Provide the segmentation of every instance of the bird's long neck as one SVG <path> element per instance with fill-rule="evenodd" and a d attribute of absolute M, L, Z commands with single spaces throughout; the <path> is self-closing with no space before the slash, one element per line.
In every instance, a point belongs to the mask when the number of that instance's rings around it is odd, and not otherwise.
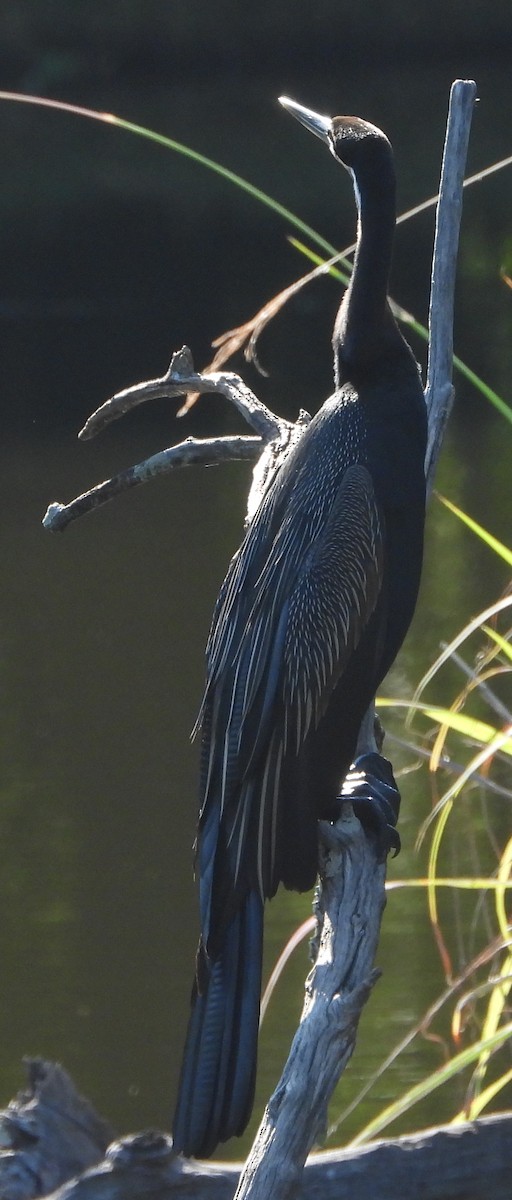
<path fill-rule="evenodd" d="M 353 367 L 363 366 L 381 352 L 391 324 L 387 302 L 387 296 L 395 223 L 395 180 L 391 148 L 384 144 L 373 162 L 362 164 L 353 175 L 358 215 L 357 245 L 352 277 L 337 317 L 333 337 L 336 383 L 341 383 Z"/>

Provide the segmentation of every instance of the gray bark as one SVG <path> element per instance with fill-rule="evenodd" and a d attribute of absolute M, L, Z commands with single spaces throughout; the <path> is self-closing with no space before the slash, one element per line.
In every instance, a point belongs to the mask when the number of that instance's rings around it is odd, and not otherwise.
<path fill-rule="evenodd" d="M 78 1095 L 69 1076 L 58 1066 L 38 1060 L 28 1063 L 29 1086 L 0 1116 L 0 1200 L 29 1200 L 43 1196 L 56 1200 L 169 1200 L 180 1197 L 199 1197 L 204 1200 L 233 1200 L 242 1164 L 188 1162 L 173 1154 L 171 1137 L 153 1130 L 107 1144 L 113 1133 L 88 1102 Z M 428 1200 L 509 1200 L 512 1169 L 512 1113 L 504 1113 L 474 1122 L 428 1130 L 414 1136 L 380 1141 L 359 1150 L 313 1154 L 306 1165 L 297 1190 L 298 1200 L 340 1200 L 344 1195 L 363 1200 L 402 1200 L 406 1197 Z"/>

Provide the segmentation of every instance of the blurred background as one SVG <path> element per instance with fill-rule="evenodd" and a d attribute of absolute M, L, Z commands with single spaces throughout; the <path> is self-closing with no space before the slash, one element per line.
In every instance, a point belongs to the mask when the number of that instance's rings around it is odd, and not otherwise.
<path fill-rule="evenodd" d="M 179 423 L 171 400 L 138 410 L 90 444 L 75 438 L 87 415 L 116 390 L 164 372 L 172 351 L 187 342 L 199 368 L 209 360 L 211 339 L 244 320 L 307 267 L 288 241 L 289 224 L 202 166 L 125 131 L 41 108 L 0 101 L 2 170 L 0 248 L 2 574 L 0 585 L 0 963 L 0 1102 L 22 1085 L 21 1057 L 31 1053 L 59 1059 L 118 1131 L 170 1126 L 198 934 L 191 848 L 196 818 L 196 750 L 188 741 L 202 692 L 204 645 L 217 588 L 241 536 L 249 467 L 185 471 L 129 494 L 56 536 L 41 530 L 44 510 L 184 436 L 240 431 L 240 419 L 222 402 L 207 396 Z M 400 212 L 437 191 L 450 83 L 457 77 L 475 78 L 478 86 L 467 173 L 510 154 L 512 32 L 509 0 L 431 0 L 425 3 L 263 0 L 254 8 L 227 0 L 125 1 L 5 0 L 0 9 L 0 88 L 86 105 L 152 128 L 221 162 L 279 200 L 340 247 L 354 240 L 354 205 L 348 181 L 318 144 L 275 103 L 282 92 L 321 112 L 358 114 L 383 127 L 395 147 Z M 512 296 L 499 275 L 512 269 L 511 168 L 466 192 L 460 252 L 455 337 L 457 353 L 509 401 Z M 415 624 L 383 693 L 408 697 L 445 640 L 501 592 L 504 573 L 491 554 L 434 501 L 430 509 L 423 588 Z M 391 893 L 384 920 L 379 962 L 385 973 L 365 1012 L 356 1054 L 333 1110 L 340 1110 L 441 989 L 444 979 L 421 892 Z M 340 289 L 330 278 L 305 289 L 264 334 L 258 350 L 267 378 L 239 360 L 234 365 L 267 404 L 291 419 L 301 406 L 314 412 L 332 386 L 330 337 Z M 437 482 L 449 497 L 506 541 L 510 519 L 509 426 L 469 383 L 458 377 L 456 402 Z M 307 955 L 301 950 L 281 983 L 262 1035 L 255 1123 L 282 1064 L 300 1010 Z M 392 283 L 392 296 L 426 322 L 434 218 L 431 211 L 399 228 Z M 339 1135 L 344 1139 L 400 1090 L 443 1061 L 439 1044 L 420 1041 L 381 1082 Z M 401 831 L 404 849 L 390 873 L 420 875 L 426 860 L 414 852 L 415 835 L 432 802 L 425 768 L 404 774 Z M 282 894 L 269 907 L 266 947 L 269 968 L 292 928 L 310 912 L 310 898 Z M 393 1131 L 440 1121 L 453 1111 L 453 1090 L 422 1105 Z M 390 740 L 387 749 L 398 767 L 411 767 L 415 755 Z M 239 1157 L 248 1141 L 228 1149 Z M 424 345 L 413 346 L 424 365 Z"/>

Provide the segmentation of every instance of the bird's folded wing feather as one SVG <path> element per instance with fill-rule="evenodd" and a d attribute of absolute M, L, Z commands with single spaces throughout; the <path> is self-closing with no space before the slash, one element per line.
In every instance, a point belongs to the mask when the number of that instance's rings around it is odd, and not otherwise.
<path fill-rule="evenodd" d="M 369 472 L 360 464 L 346 469 L 321 530 L 311 541 L 311 522 L 306 511 L 300 520 L 282 523 L 251 589 L 251 603 L 246 600 L 231 612 L 232 638 L 214 641 L 206 706 L 209 727 L 203 767 L 203 803 L 200 821 L 200 852 L 204 915 L 209 911 L 213 891 L 233 886 L 246 865 L 247 840 L 255 837 L 254 804 L 257 808 L 258 875 L 261 888 L 268 894 L 273 873 L 264 846 L 271 847 L 279 796 L 280 773 L 285 754 L 297 754 L 308 733 L 318 725 L 331 694 L 376 605 L 382 577 L 384 531 Z M 234 592 L 228 576 L 220 608 L 225 616 Z M 279 570 L 284 555 L 287 566 L 286 573 Z"/>
<path fill-rule="evenodd" d="M 288 725 L 292 732 L 292 745 L 297 753 L 311 728 L 315 729 L 326 708 L 330 697 L 376 606 L 381 585 L 384 550 L 384 530 L 370 475 L 363 465 L 354 465 L 346 471 L 322 535 L 313 547 L 290 597 L 283 651 L 283 689 Z"/>

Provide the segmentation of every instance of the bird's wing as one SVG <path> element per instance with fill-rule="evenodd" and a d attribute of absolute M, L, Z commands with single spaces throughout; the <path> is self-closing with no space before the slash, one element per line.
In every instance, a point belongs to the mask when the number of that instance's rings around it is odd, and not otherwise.
<path fill-rule="evenodd" d="M 224 659 L 212 685 L 207 689 L 202 803 L 199 845 L 203 930 L 209 928 L 212 898 L 217 913 L 230 904 L 239 881 L 242 889 L 250 871 L 262 895 L 270 895 L 276 886 L 273 868 L 282 764 L 286 753 L 297 754 L 309 731 L 318 724 L 331 694 L 377 603 L 382 577 L 384 531 L 369 472 L 359 464 L 346 469 L 322 530 L 313 542 L 307 541 L 308 514 L 281 526 L 251 591 L 251 607 L 235 609 L 231 621 L 235 635 L 217 645 Z M 223 611 L 231 590 L 224 588 Z M 287 570 L 279 570 L 284 559 Z"/>
<path fill-rule="evenodd" d="M 285 752 L 291 738 L 292 749 L 297 753 L 311 728 L 315 728 L 326 709 L 330 697 L 376 606 L 382 582 L 384 554 L 384 521 L 376 499 L 370 474 L 364 466 L 358 464 L 347 468 L 322 535 L 313 546 L 290 597 L 283 653 L 283 691 L 286 713 Z"/>

